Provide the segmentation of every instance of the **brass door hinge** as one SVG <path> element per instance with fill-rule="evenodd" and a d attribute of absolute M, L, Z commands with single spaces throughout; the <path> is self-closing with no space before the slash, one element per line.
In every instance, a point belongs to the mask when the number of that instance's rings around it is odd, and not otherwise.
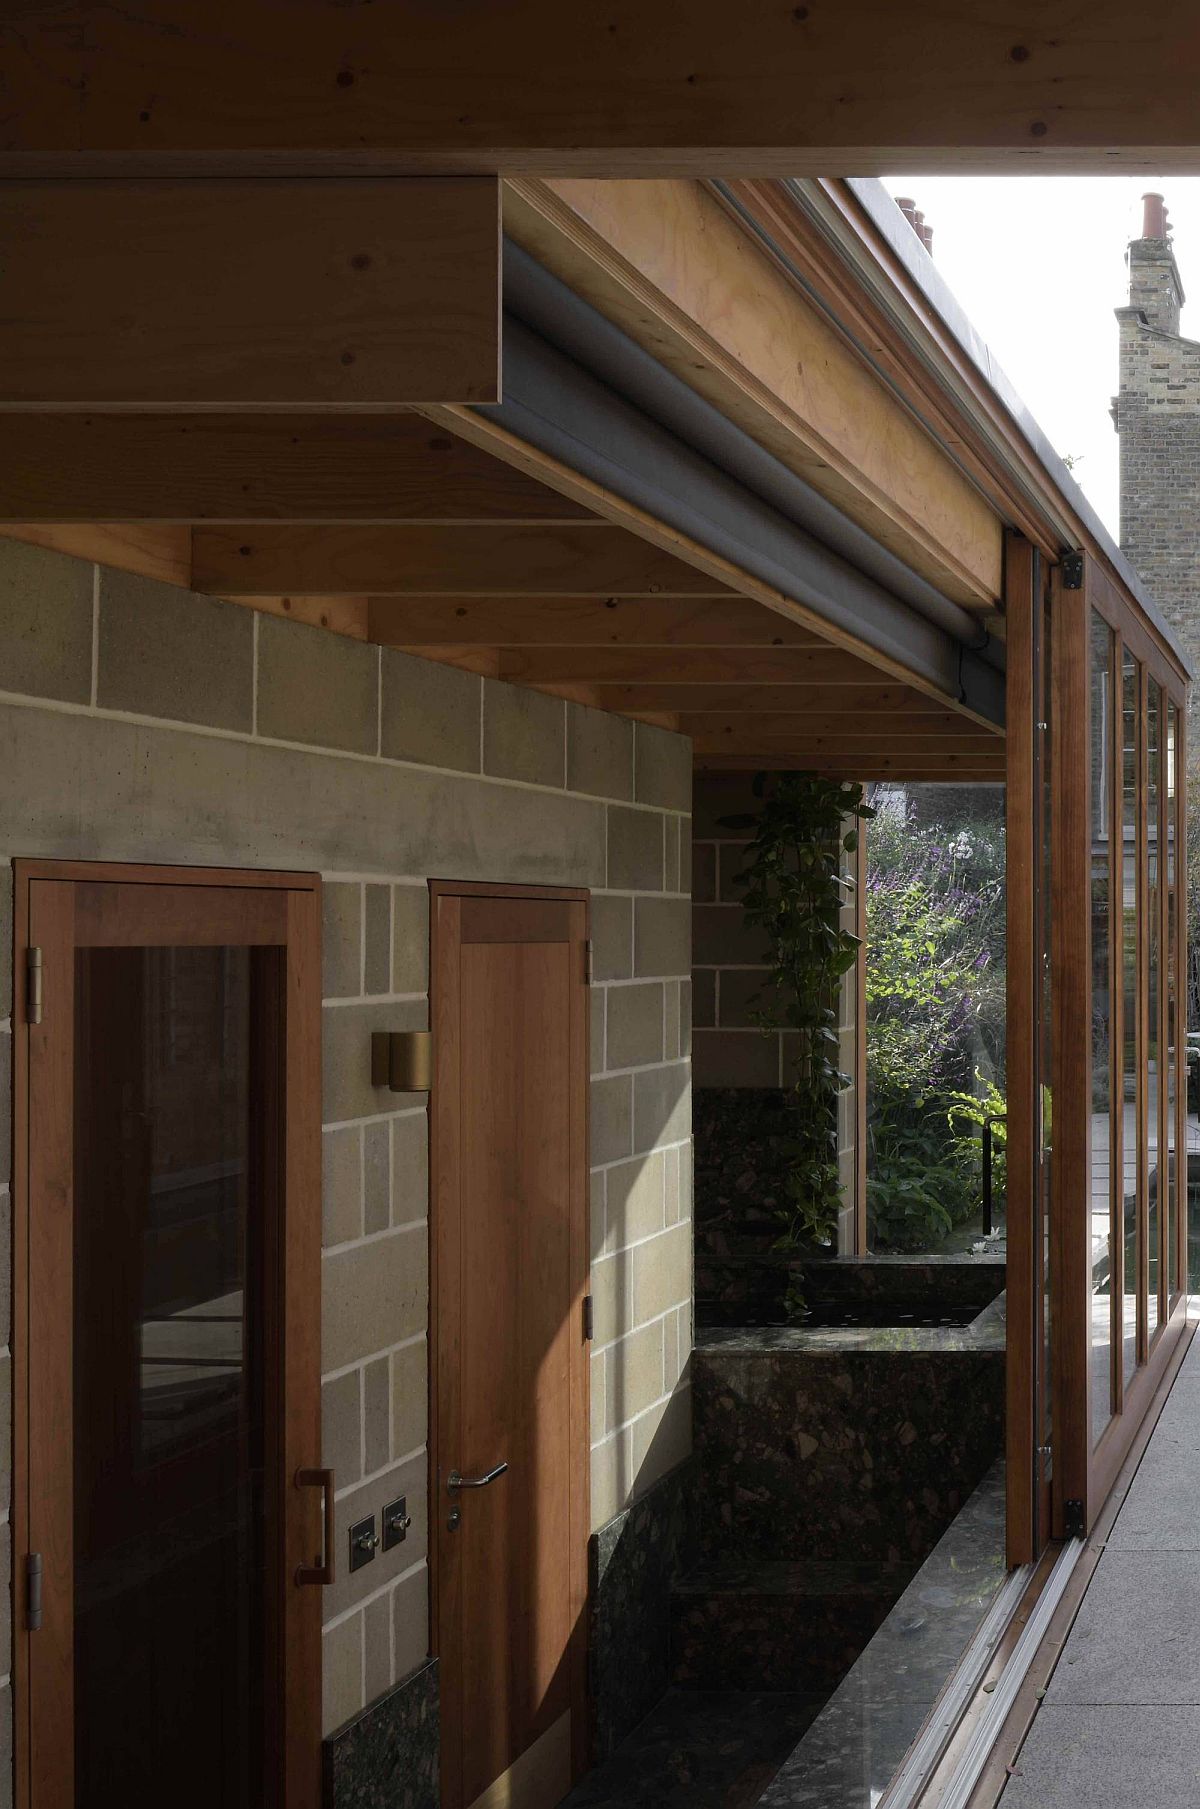
<path fill-rule="evenodd" d="M 42 1023 L 43 1009 L 43 953 L 41 947 L 31 947 L 27 949 L 26 1013 L 28 1023 L 36 1025 Z"/>

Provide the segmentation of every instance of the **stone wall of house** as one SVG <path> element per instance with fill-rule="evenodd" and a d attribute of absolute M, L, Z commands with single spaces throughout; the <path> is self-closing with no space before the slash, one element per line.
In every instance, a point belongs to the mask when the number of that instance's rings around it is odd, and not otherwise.
<path fill-rule="evenodd" d="M 1200 343 L 1178 335 L 1183 292 L 1169 240 L 1141 238 L 1129 244 L 1130 304 L 1119 310 L 1119 389 L 1112 411 L 1120 438 L 1120 545 L 1180 640 L 1193 663 L 1200 663 Z M 1189 766 L 1200 759 L 1200 703 L 1193 701 L 1189 719 Z"/>
<path fill-rule="evenodd" d="M 696 776 L 693 794 L 693 1068 L 695 1089 L 714 1093 L 728 1089 L 781 1091 L 788 1083 L 789 1034 L 781 1031 L 764 1032 L 754 1020 L 757 998 L 768 974 L 763 936 L 744 919 L 743 892 L 735 881 L 744 864 L 747 836 L 724 826 L 723 819 L 756 810 L 750 773 L 701 773 Z M 853 1250 L 856 1173 L 857 1096 L 851 1086 L 839 1098 L 839 1167 L 843 1196 L 838 1248 Z M 840 990 L 839 1061 L 846 1074 L 855 1074 L 857 988 L 852 970 Z M 843 914 L 844 928 L 854 929 L 854 905 L 850 900 Z"/>
<path fill-rule="evenodd" d="M 680 736 L 20 543 L 0 540 L 0 933 L 11 949 L 11 856 L 34 856 L 320 870 L 324 879 L 323 1461 L 337 1468 L 339 1546 L 351 1521 L 406 1493 L 413 1524 L 407 1541 L 351 1576 L 344 1564 L 325 1598 L 325 1728 L 335 1730 L 420 1663 L 428 1649 L 427 1526 L 428 1207 L 425 1104 L 371 1089 L 369 1033 L 427 1023 L 429 877 L 589 886 L 595 962 L 591 1090 L 593 1295 L 591 1503 L 593 1527 L 607 1522 L 689 1452 L 692 1268 L 690 1216 L 690 744 Z M 8 1323 L 11 970 L 0 962 L 0 1297 Z M 10 1413 L 8 1334 L 0 1354 L 0 1415 Z M 8 1502 L 8 1437 L 3 1431 L 3 1504 Z M 6 1676 L 0 1712 L 10 1722 Z"/>

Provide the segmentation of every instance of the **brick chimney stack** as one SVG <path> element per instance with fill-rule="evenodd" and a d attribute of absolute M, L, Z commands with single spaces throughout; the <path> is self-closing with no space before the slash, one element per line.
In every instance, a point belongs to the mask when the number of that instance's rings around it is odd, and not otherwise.
<path fill-rule="evenodd" d="M 1112 411 L 1120 442 L 1120 546 L 1179 637 L 1194 664 L 1200 657 L 1200 342 L 1179 336 L 1179 322 L 1184 293 L 1172 245 L 1170 220 L 1160 193 L 1144 195 L 1141 234 L 1128 244 L 1129 303 L 1115 310 L 1119 326 L 1119 389 Z M 1189 709 L 1188 762 L 1193 784 L 1200 784 L 1200 688 L 1196 688 Z"/>
<path fill-rule="evenodd" d="M 1144 315 L 1147 324 L 1156 331 L 1175 336 L 1179 334 L 1180 310 L 1185 297 L 1171 242 L 1169 219 L 1162 194 L 1148 193 L 1143 196 L 1142 235 L 1130 242 L 1127 253 L 1129 272 L 1129 306 Z"/>
<path fill-rule="evenodd" d="M 923 213 L 917 209 L 915 201 L 909 197 L 896 197 L 896 204 L 927 251 L 932 254 L 933 230 L 925 221 Z"/>

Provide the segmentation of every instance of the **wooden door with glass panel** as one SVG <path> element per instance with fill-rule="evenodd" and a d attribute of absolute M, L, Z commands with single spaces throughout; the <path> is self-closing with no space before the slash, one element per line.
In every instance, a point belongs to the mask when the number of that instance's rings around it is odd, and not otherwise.
<path fill-rule="evenodd" d="M 320 1588 L 328 1576 L 319 1451 L 319 881 L 308 876 L 17 862 L 17 1176 L 15 1228 L 17 1750 L 19 1799 L 40 1809 L 160 1808 L 317 1809 L 320 1783 Z"/>
<path fill-rule="evenodd" d="M 1091 1527 L 1147 1410 L 1183 1325 L 1186 1294 L 1186 1077 L 1184 959 L 1186 678 L 1169 648 L 1100 564 L 1090 557 L 1082 562 L 1079 588 L 1059 593 L 1056 629 L 1057 786 L 1065 891 L 1059 916 L 1081 930 L 1063 938 L 1057 958 L 1066 1013 L 1056 1054 L 1056 1207 L 1062 1276 L 1059 1399 L 1066 1439 L 1063 1513 L 1067 1531 Z"/>

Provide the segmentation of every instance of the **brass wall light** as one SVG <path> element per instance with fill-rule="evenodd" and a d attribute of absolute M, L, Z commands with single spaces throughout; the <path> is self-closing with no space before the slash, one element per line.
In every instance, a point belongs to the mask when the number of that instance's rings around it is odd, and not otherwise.
<path fill-rule="evenodd" d="M 373 1032 L 371 1042 L 371 1078 L 373 1086 L 401 1093 L 428 1091 L 432 1084 L 432 1035 L 427 1029 L 395 1032 Z"/>

